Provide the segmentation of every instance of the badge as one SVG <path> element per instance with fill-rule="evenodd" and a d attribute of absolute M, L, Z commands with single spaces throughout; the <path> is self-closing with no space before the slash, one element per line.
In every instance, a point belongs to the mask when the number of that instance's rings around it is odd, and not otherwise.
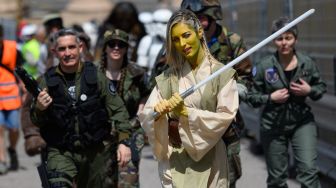
<path fill-rule="evenodd" d="M 257 73 L 257 69 L 256 66 L 253 66 L 252 71 L 252 76 L 255 77 Z"/>
<path fill-rule="evenodd" d="M 80 97 L 81 101 L 86 101 L 87 99 L 87 95 L 83 94 L 82 93 Z"/>
<path fill-rule="evenodd" d="M 112 82 L 110 82 L 108 87 L 109 91 L 112 95 L 116 95 L 117 93 L 117 92 L 116 88 Z"/>
<path fill-rule="evenodd" d="M 265 80 L 270 83 L 272 84 L 277 82 L 279 79 L 279 75 L 276 69 L 274 68 L 269 68 L 265 70 Z"/>

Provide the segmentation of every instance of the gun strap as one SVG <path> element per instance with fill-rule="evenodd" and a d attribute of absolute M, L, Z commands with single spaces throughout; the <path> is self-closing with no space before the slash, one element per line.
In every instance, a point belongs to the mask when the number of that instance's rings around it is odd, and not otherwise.
<path fill-rule="evenodd" d="M 0 61 L 0 67 L 2 67 L 9 72 L 14 75 L 15 78 L 17 83 L 18 83 L 18 79 L 16 75 L 13 70 L 12 70 L 7 66 L 2 63 L 2 61 Z"/>

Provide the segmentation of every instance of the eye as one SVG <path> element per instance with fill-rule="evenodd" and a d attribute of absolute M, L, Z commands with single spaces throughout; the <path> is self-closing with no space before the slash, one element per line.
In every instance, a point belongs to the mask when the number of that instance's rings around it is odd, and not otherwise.
<path fill-rule="evenodd" d="M 283 37 L 280 37 L 276 38 L 276 41 L 282 41 L 283 39 Z"/>
<path fill-rule="evenodd" d="M 187 33 L 183 33 L 182 37 L 185 38 L 189 38 L 191 35 L 191 33 L 189 32 L 185 32 Z"/>
<path fill-rule="evenodd" d="M 76 45 L 72 45 L 68 46 L 69 49 L 72 50 L 76 48 Z"/>
<path fill-rule="evenodd" d="M 66 47 L 59 47 L 58 46 L 57 51 L 61 52 L 65 51 Z"/>
<path fill-rule="evenodd" d="M 172 41 L 176 43 L 177 42 L 179 42 L 179 38 L 178 37 L 174 37 L 173 36 Z"/>

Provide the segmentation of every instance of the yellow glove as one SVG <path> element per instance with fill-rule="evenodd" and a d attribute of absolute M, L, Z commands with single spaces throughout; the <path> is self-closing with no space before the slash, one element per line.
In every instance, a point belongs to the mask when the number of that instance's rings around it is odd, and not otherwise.
<path fill-rule="evenodd" d="M 154 106 L 154 110 L 160 114 L 161 115 L 162 115 L 171 111 L 171 108 L 169 102 L 165 99 L 162 100 Z"/>
<path fill-rule="evenodd" d="M 186 106 L 185 108 L 184 102 L 180 95 L 178 93 L 174 93 L 172 97 L 168 100 L 168 102 L 170 105 L 170 107 L 175 114 L 179 116 L 186 116 L 186 117 L 188 116 L 188 112 Z"/>

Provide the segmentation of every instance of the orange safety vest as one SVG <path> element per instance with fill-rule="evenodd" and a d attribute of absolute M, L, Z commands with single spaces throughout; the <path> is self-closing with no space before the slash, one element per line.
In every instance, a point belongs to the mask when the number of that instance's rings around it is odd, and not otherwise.
<path fill-rule="evenodd" d="M 1 66 L 0 67 L 0 110 L 14 110 L 20 108 L 21 104 L 21 99 L 19 89 L 19 87 L 16 81 L 14 74 L 10 72 Z M 16 46 L 16 42 L 14 41 L 3 40 L 3 50 L 2 57 L 1 61 L 3 65 L 7 66 L 10 70 L 14 70 L 16 66 L 17 51 Z"/>

